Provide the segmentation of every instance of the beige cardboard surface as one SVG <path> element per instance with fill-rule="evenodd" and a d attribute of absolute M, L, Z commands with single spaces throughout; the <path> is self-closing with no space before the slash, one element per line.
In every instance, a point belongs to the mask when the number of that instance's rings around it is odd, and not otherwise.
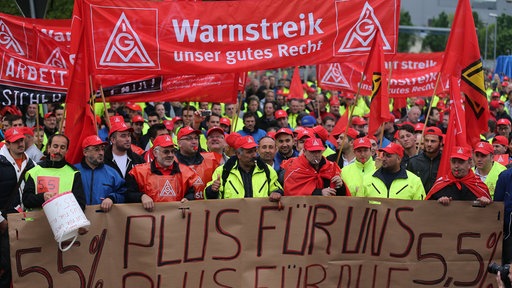
<path fill-rule="evenodd" d="M 433 201 L 374 200 L 352 197 L 283 197 L 284 209 L 279 211 L 277 204 L 264 199 L 218 200 L 157 204 L 154 213 L 145 212 L 140 204 L 116 205 L 110 213 L 96 213 L 97 206 L 88 206 L 85 213 L 92 224 L 87 234 L 79 237 L 75 246 L 66 252 L 60 253 L 43 211 L 27 213 L 31 221 L 25 221 L 22 214 L 9 216 L 9 221 L 14 287 L 282 287 L 455 287 L 459 286 L 482 287 L 495 283 L 494 275 L 486 273 L 487 265 L 494 261 L 500 263 L 502 236 L 502 203 L 495 203 L 485 208 L 472 207 L 470 202 L 452 202 L 447 208 Z"/>

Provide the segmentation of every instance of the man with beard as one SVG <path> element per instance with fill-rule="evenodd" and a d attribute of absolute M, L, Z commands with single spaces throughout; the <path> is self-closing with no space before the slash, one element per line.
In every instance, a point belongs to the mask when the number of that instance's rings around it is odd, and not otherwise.
<path fill-rule="evenodd" d="M 150 212 L 153 211 L 155 202 L 168 202 L 179 201 L 184 202 L 190 200 L 194 200 L 194 196 L 199 192 L 195 184 L 198 178 L 194 171 L 186 166 L 175 161 L 176 147 L 170 135 L 161 135 L 156 138 L 154 142 L 154 161 L 142 165 L 138 165 L 131 170 L 127 177 L 127 202 L 132 203 L 142 203 L 143 208 Z"/>
<path fill-rule="evenodd" d="M 132 151 L 131 146 L 131 133 L 134 131 L 123 122 L 114 122 L 111 127 L 109 137 L 111 144 L 105 149 L 105 163 L 113 168 L 125 179 L 127 174 L 135 165 L 144 163 L 144 159 L 140 156 Z"/>
<path fill-rule="evenodd" d="M 341 170 L 339 166 L 323 157 L 322 154 L 325 149 L 321 139 L 317 138 L 310 138 L 305 141 L 304 145 L 303 154 L 295 158 L 283 161 L 282 166 L 285 171 L 284 178 L 284 196 L 304 196 L 308 195 L 329 196 L 350 196 L 350 192 L 346 188 L 340 176 Z"/>
<path fill-rule="evenodd" d="M 244 112 L 243 118 L 244 128 L 243 126 L 242 130 L 236 131 L 242 136 L 251 136 L 258 144 L 260 139 L 266 135 L 266 132 L 261 129 L 256 128 L 256 123 L 257 115 L 253 112 L 249 111 L 245 113 Z"/>
<path fill-rule="evenodd" d="M 452 200 L 471 201 L 478 201 L 479 205 L 485 206 L 492 202 L 488 187 L 483 183 L 479 177 L 475 175 L 471 168 L 471 163 L 469 159 L 471 158 L 471 148 L 457 146 L 451 151 L 450 158 L 450 164 L 451 170 L 448 174 L 438 178 L 429 192 L 426 199 L 436 200 L 441 204 L 447 206 Z"/>
<path fill-rule="evenodd" d="M 356 161 L 344 167 L 341 174 L 342 180 L 343 180 L 353 196 L 358 196 L 358 194 L 363 188 L 363 179 L 366 175 L 370 175 L 374 173 L 376 169 L 374 161 L 372 157 L 371 146 L 372 145 L 370 139 L 366 137 L 358 138 L 353 141 L 353 148 Z"/>
<path fill-rule="evenodd" d="M 213 172 L 220 164 L 221 159 L 221 155 L 216 156 L 213 152 L 199 152 L 199 135 L 202 133 L 198 130 L 196 130 L 189 126 L 185 126 L 179 130 L 177 137 L 180 149 L 175 153 L 176 161 L 191 168 L 197 176 L 196 188 L 197 194 L 193 195 L 195 199 L 204 199 L 203 193 L 202 193 L 206 185 L 205 184 L 211 181 Z"/>
<path fill-rule="evenodd" d="M 104 164 L 104 154 L 107 143 L 102 141 L 97 135 L 90 135 L 83 140 L 82 147 L 84 156 L 81 162 L 75 166 L 80 171 L 87 205 L 95 205 L 100 204 L 100 208 L 105 212 L 111 211 L 113 204 L 119 203 L 124 203 L 125 193 L 125 181 L 114 168 Z"/>
<path fill-rule="evenodd" d="M 274 158 L 274 167 L 280 167 L 282 161 L 295 157 L 299 156 L 299 152 L 294 148 L 294 143 L 293 132 L 288 128 L 281 128 L 276 132 L 275 136 L 276 142 L 277 152 Z"/>
<path fill-rule="evenodd" d="M 236 156 L 232 157 L 223 165 L 217 168 L 214 173 L 211 181 L 207 185 L 205 192 L 206 199 L 256 198 L 261 197 L 269 197 L 269 201 L 279 201 L 282 195 L 282 188 L 278 180 L 277 173 L 269 166 L 262 161 L 257 156 L 257 144 L 251 136 L 238 137 L 233 145 L 236 150 Z"/>
<path fill-rule="evenodd" d="M 417 155 L 410 158 L 407 164 L 407 169 L 420 178 L 423 184 L 425 191 L 429 191 L 437 178 L 437 174 L 441 159 L 441 149 L 444 136 L 439 128 L 435 127 L 429 127 L 425 129 L 423 140 L 424 144 L 424 150 Z"/>
<path fill-rule="evenodd" d="M 72 192 L 83 211 L 86 204 L 80 172 L 72 165 L 67 162 L 65 158 L 69 145 L 69 139 L 65 136 L 61 134 L 56 134 L 49 137 L 47 150 L 48 154 L 47 159 L 40 163 L 26 173 L 26 183 L 24 188 L 22 197 L 24 206 L 29 209 L 42 208 L 43 203 L 56 195 L 70 191 Z"/>
<path fill-rule="evenodd" d="M 24 152 L 26 147 L 24 141 L 23 127 L 19 128 L 12 127 L 8 129 L 5 134 L 5 144 L 0 150 L 0 187 L 2 187 L 0 194 L 0 287 L 10 287 L 11 276 L 11 272 L 9 251 L 8 220 L 8 215 L 12 213 L 22 212 L 20 195 L 24 185 L 23 181 L 25 172 L 35 166 L 34 163 Z"/>
<path fill-rule="evenodd" d="M 394 143 L 390 143 L 387 147 L 378 150 L 383 153 L 382 158 L 382 166 L 372 174 L 366 176 L 363 180 L 363 192 L 357 196 L 400 199 L 407 200 L 423 200 L 425 197 L 425 192 L 420 178 L 415 175 L 411 172 L 406 170 L 400 165 L 401 161 L 404 156 L 404 150 L 401 145 Z"/>

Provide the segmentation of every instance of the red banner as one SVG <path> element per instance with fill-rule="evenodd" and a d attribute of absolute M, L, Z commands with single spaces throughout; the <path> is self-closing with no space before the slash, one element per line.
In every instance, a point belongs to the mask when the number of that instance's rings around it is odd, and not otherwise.
<path fill-rule="evenodd" d="M 236 99 L 239 88 L 239 73 L 226 73 L 224 74 L 188 75 L 173 75 L 146 77 L 138 79 L 132 76 L 111 75 L 113 76 L 100 75 L 97 78 L 102 85 L 106 101 L 115 102 L 179 101 L 204 102 L 213 102 L 236 103 Z"/>
<path fill-rule="evenodd" d="M 11 53 L 0 47 L 1 60 L 0 65 L 0 89 L 2 93 L 0 96 L 0 104 L 5 106 L 10 105 L 23 105 L 37 103 L 47 103 L 62 102 L 65 100 L 67 88 L 69 84 L 68 70 L 61 68 L 29 60 L 24 57 Z"/>
<path fill-rule="evenodd" d="M 400 53 L 386 56 L 386 68 L 390 75 L 389 97 L 395 97 L 429 96 L 433 95 L 438 75 L 442 64 L 443 56 L 442 52 L 436 53 Z M 364 62 L 347 62 L 341 63 L 321 64 L 317 65 L 317 69 L 319 84 L 323 89 L 342 90 L 357 92 L 364 66 Z M 372 90 L 371 81 L 362 82 L 360 94 L 365 95 L 370 95 Z M 439 89 L 447 90 L 444 86 L 445 81 L 439 81 Z"/>
<path fill-rule="evenodd" d="M 0 13 L 0 46 L 11 53 L 33 60 L 35 60 L 36 54 L 39 48 L 40 48 L 38 40 L 38 32 L 43 33 L 50 37 L 65 47 L 69 47 L 71 39 L 71 34 L 70 30 L 71 22 L 70 20 L 49 20 L 25 18 Z"/>
<path fill-rule="evenodd" d="M 366 56 L 377 31 L 381 31 L 385 53 L 395 54 L 400 5 L 398 0 L 338 1 L 294 1 L 285 3 L 269 0 L 255 1 L 175 2 L 162 2 L 115 0 L 85 0 L 80 17 L 84 22 L 87 50 L 92 52 L 93 69 L 95 74 L 133 73 L 144 74 L 150 73 L 167 74 L 203 74 L 237 72 L 310 64 L 337 62 L 347 57 Z"/>

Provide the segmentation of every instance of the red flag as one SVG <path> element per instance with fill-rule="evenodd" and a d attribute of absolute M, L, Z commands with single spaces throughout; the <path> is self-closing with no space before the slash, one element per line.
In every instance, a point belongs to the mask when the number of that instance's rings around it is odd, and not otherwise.
<path fill-rule="evenodd" d="M 335 137 L 333 136 L 338 135 L 339 135 L 346 132 L 348 129 L 348 123 L 350 108 L 347 108 L 344 113 L 337 122 L 335 126 L 331 132 L 328 139 L 331 143 L 337 146 L 337 142 Z"/>
<path fill-rule="evenodd" d="M 385 67 L 385 62 L 383 48 L 383 43 L 379 31 L 375 31 L 375 36 L 369 56 L 365 67 L 364 74 L 367 79 L 372 79 L 372 88 L 370 108 L 371 111 L 369 121 L 368 135 L 374 135 L 381 124 L 389 120 L 390 116 L 389 105 L 388 82 L 388 72 Z"/>
<path fill-rule="evenodd" d="M 290 99 L 295 98 L 300 99 L 304 99 L 304 92 L 300 77 L 299 68 L 295 67 L 290 86 L 290 89 L 288 97 Z"/>
<path fill-rule="evenodd" d="M 80 162 L 83 155 L 81 147 L 82 142 L 85 137 L 96 134 L 95 120 L 89 102 L 91 94 L 89 82 L 89 76 L 87 64 L 87 59 L 88 55 L 85 49 L 85 37 L 83 37 L 83 29 L 81 14 L 81 1 L 76 1 L 74 6 L 72 26 L 72 36 L 70 54 L 75 56 L 74 64 L 70 70 L 70 85 L 66 101 L 66 127 L 65 134 L 70 140 L 69 148 L 66 157 L 67 161 L 73 164 Z"/>
<path fill-rule="evenodd" d="M 446 134 L 444 138 L 444 146 L 441 161 L 438 170 L 437 178 L 446 175 L 450 172 L 450 155 L 455 146 L 468 147 L 467 138 L 466 120 L 465 118 L 467 114 L 464 110 L 463 104 L 463 100 L 461 97 L 461 92 L 458 84 L 459 80 L 454 75 L 450 79 L 450 92 L 452 100 L 450 102 L 449 107 L 450 115 Z"/>
<path fill-rule="evenodd" d="M 484 82 L 483 65 L 481 61 L 479 46 L 471 8 L 469 0 L 459 0 L 447 45 L 443 65 L 440 72 L 448 76 L 453 76 L 460 79 L 460 90 L 466 95 L 465 102 L 466 126 L 472 128 L 467 133 L 468 141 L 472 146 L 481 139 L 479 135 L 488 129 L 489 108 L 485 91 Z M 451 84 L 455 81 L 450 81 Z"/>

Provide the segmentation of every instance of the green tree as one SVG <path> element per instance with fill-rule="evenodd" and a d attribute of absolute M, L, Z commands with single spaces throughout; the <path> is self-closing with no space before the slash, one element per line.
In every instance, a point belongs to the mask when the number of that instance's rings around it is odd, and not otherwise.
<path fill-rule="evenodd" d="M 48 0 L 50 1 L 47 12 L 46 18 L 51 19 L 70 19 L 72 15 L 74 1 L 66 0 Z M 22 15 L 15 4 L 15 0 L 0 0 L 2 3 L 0 6 L 0 12 L 7 14 L 20 16 Z"/>
<path fill-rule="evenodd" d="M 448 34 L 442 33 L 429 32 L 427 36 L 424 38 L 422 48 L 425 50 L 430 50 L 436 52 L 444 51 L 445 49 L 448 37 Z M 437 27 L 446 28 L 450 27 L 450 23 L 449 18 L 447 14 L 442 12 L 437 16 L 439 17 L 435 17 L 431 20 L 430 27 Z"/>
<path fill-rule="evenodd" d="M 415 37 L 414 34 L 401 31 L 399 31 L 398 40 L 398 52 L 407 52 L 409 51 L 411 46 L 413 46 L 415 41 Z M 412 20 L 410 15 L 408 11 L 401 11 L 400 14 L 400 25 L 403 26 L 413 26 Z"/>
<path fill-rule="evenodd" d="M 507 55 L 511 54 L 512 47 L 511 43 L 512 35 L 512 16 L 504 14 L 501 14 L 496 18 L 497 22 L 497 27 L 496 56 Z"/>

